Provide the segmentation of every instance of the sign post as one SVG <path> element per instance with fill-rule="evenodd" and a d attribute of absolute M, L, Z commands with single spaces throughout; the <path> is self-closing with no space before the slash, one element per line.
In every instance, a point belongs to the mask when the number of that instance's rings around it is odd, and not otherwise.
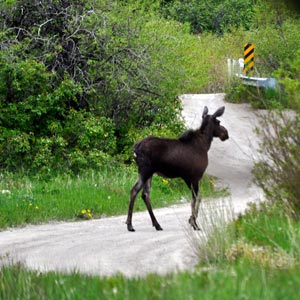
<path fill-rule="evenodd" d="M 244 67 L 243 71 L 247 76 L 251 74 L 253 75 L 254 71 L 254 44 L 248 43 L 244 45 Z"/>

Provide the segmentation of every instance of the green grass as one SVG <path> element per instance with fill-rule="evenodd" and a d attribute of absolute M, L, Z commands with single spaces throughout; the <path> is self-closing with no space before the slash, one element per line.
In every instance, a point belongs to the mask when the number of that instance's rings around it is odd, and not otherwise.
<path fill-rule="evenodd" d="M 262 204 L 259 206 L 253 205 L 246 211 L 245 215 L 240 216 L 232 222 L 224 226 L 224 218 L 214 221 L 215 224 L 206 243 L 199 243 L 198 250 L 199 266 L 218 266 L 230 263 L 235 263 L 241 260 L 246 260 L 264 267 L 272 269 L 285 269 L 300 268 L 300 220 L 293 219 L 285 214 L 281 208 L 276 206 L 271 206 L 267 204 Z"/>
<path fill-rule="evenodd" d="M 191 272 L 183 272 L 166 276 L 149 275 L 145 278 L 128 279 L 119 274 L 109 278 L 103 278 L 75 273 L 67 274 L 51 272 L 43 273 L 28 270 L 21 265 L 14 265 L 2 267 L 0 271 L 0 299 L 50 299 L 147 299 L 151 300 L 160 299 L 168 300 L 175 299 L 246 299 L 281 300 L 286 299 L 291 300 L 300 298 L 300 230 L 299 221 L 290 219 L 277 207 L 252 207 L 245 215 L 240 217 L 225 229 L 218 230 L 217 226 L 208 241 L 207 246 L 210 256 L 199 256 L 201 268 Z M 157 186 L 160 186 L 158 194 L 162 194 L 167 184 L 157 177 Z M 217 218 L 223 218 L 223 212 L 218 212 Z M 213 222 L 203 218 L 201 222 Z M 205 251 L 205 246 L 201 245 L 201 251 Z M 92 177 L 85 177 L 84 182 Z M 78 183 L 78 178 L 73 182 Z M 212 220 L 217 224 L 217 220 Z"/>
<path fill-rule="evenodd" d="M 55 299 L 121 299 L 139 300 L 172 299 L 176 300 L 183 299 L 217 299 L 230 300 L 234 299 L 279 300 L 295 300 L 300 298 L 300 268 L 285 270 L 264 268 L 256 264 L 252 264 L 247 261 L 241 261 L 232 265 L 208 271 L 187 272 L 165 276 L 149 275 L 145 278 L 127 279 L 121 275 L 117 275 L 111 278 L 102 278 L 76 274 L 41 273 L 29 271 L 19 265 L 5 267 L 0 270 L 0 299 L 6 300 L 27 299 L 48 300 Z"/>
<path fill-rule="evenodd" d="M 259 209 L 255 206 L 250 209 L 249 213 L 244 216 L 239 218 L 236 222 L 237 234 L 238 237 L 242 237 L 245 241 L 250 242 L 258 246 L 266 246 L 274 248 L 279 248 L 283 250 L 288 251 L 297 247 L 300 252 L 300 227 L 298 221 L 292 219 L 284 213 L 284 210 L 277 207 L 261 207 Z"/>
<path fill-rule="evenodd" d="M 54 272 L 44 273 L 28 270 L 20 264 L 4 266 L 0 269 L 0 299 L 50 299 L 152 299 L 176 300 L 181 299 L 260 299 L 267 300 L 300 299 L 300 228 L 299 220 L 294 220 L 285 215 L 280 207 L 260 206 L 251 206 L 246 214 L 225 226 L 224 219 L 228 211 L 226 207 L 223 212 L 218 208 L 206 218 L 202 218 L 201 223 L 213 224 L 214 231 L 207 233 L 208 240 L 206 244 L 199 246 L 199 265 L 197 270 L 161 276 L 151 274 L 144 278 L 126 278 L 119 274 L 109 278 L 104 278 L 76 273 L 67 274 Z M 44 222 L 54 219 L 78 219 L 78 215 L 82 209 L 90 209 L 94 217 L 127 212 L 129 190 L 135 181 L 136 172 L 129 168 L 121 167 L 113 170 L 108 168 L 98 173 L 91 172 L 79 177 L 59 176 L 46 181 L 13 175 L 3 175 L 0 189 L 11 190 L 6 194 L 1 194 L 1 217 L 2 227 L 26 223 Z M 154 177 L 152 197 L 156 207 L 178 202 L 181 197 L 190 197 L 188 189 L 180 181 L 166 180 L 159 177 Z M 211 179 L 205 178 L 202 189 L 206 196 L 213 192 Z M 138 210 L 145 209 L 140 198 L 136 205 Z M 202 226 L 205 234 L 205 226 Z"/>
<path fill-rule="evenodd" d="M 137 173 L 135 168 L 122 166 L 118 166 L 114 168 L 106 167 L 101 172 L 95 172 L 91 171 L 77 177 L 66 175 L 57 176 L 46 180 L 42 179 L 10 174 L 2 174 L 2 178 L 0 184 L 0 191 L 8 190 L 8 193 L 0 193 L 0 228 L 4 228 L 21 225 L 29 223 L 36 223 L 47 222 L 53 220 L 72 220 L 96 218 L 126 213 L 128 208 L 129 196 L 129 192 L 137 178 Z M 189 190 L 183 181 L 178 179 L 167 180 L 154 175 L 151 196 L 153 207 L 156 208 L 182 202 L 182 199 L 189 201 L 191 196 Z M 202 184 L 202 192 L 204 197 L 221 194 L 218 191 L 214 191 L 212 179 L 205 177 Z M 136 200 L 135 211 L 146 210 L 145 206 L 140 197 Z"/>

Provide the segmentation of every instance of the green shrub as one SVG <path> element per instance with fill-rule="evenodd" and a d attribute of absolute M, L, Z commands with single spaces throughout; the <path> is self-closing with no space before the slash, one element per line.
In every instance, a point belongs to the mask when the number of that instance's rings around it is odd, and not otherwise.
<path fill-rule="evenodd" d="M 191 1 L 162 1 L 161 10 L 162 15 L 166 18 L 172 18 L 183 23 L 190 23 L 191 33 L 200 33 L 208 31 L 221 35 L 225 32 L 229 31 L 233 28 L 243 27 L 248 28 L 251 23 L 251 18 L 253 14 L 253 1 L 249 0 L 245 1 L 238 0 L 230 1 L 198 1 L 195 0 Z"/>
<path fill-rule="evenodd" d="M 256 29 L 248 32 L 248 38 L 250 42 L 254 43 L 255 47 L 255 59 L 257 70 L 257 74 L 261 77 L 270 77 L 275 76 L 277 70 L 281 65 L 281 68 L 286 68 L 290 60 L 292 60 L 299 49 L 300 45 L 300 35 L 299 28 L 300 22 L 299 18 L 285 17 L 276 15 L 269 23 L 263 24 Z M 272 15 L 272 10 L 265 13 L 271 15 Z"/>
<path fill-rule="evenodd" d="M 117 152 L 124 153 L 122 146 L 132 128 L 142 130 L 147 127 L 164 126 L 171 121 L 173 130 L 181 125 L 177 117 L 180 105 L 177 99 L 177 95 L 187 81 L 188 74 L 184 68 L 184 58 L 178 49 L 182 49 L 184 44 L 181 35 L 188 36 L 185 27 L 175 22 L 162 22 L 145 9 L 138 10 L 135 3 L 108 2 L 96 1 L 88 4 L 84 1 L 36 1 L 18 0 L 13 2 L 5 2 L 4 13 L 0 13 L 0 34 L 5 42 L 1 44 L 0 63 L 0 125 L 2 130 L 15 139 L 21 136 L 29 145 L 30 150 L 20 153 L 20 149 L 14 148 L 3 139 L 1 146 L 6 153 L 0 161 L 1 168 L 15 169 L 19 167 L 28 168 L 33 171 L 56 169 L 63 170 L 69 169 L 78 172 L 81 168 L 97 166 L 108 160 Z M 19 154 L 21 158 L 13 159 Z"/>
<path fill-rule="evenodd" d="M 186 93 L 199 93 L 222 92 L 227 81 L 226 58 L 230 57 L 237 58 L 241 56 L 244 42 L 253 41 L 256 45 L 256 64 L 260 74 L 273 75 L 275 69 L 294 72 L 298 67 L 286 67 L 294 58 L 295 49 L 299 49 L 298 19 L 289 13 L 278 10 L 274 13 L 264 1 L 239 1 L 208 1 L 204 3 L 197 1 L 91 1 L 39 1 L 18 0 L 4 2 L 0 17 L 1 50 L 0 55 L 0 128 L 11 141 L 21 140 L 22 152 L 16 142 L 6 143 L 2 137 L 1 146 L 7 159 L 0 159 L 0 167 L 12 169 L 29 167 L 33 170 L 66 169 L 78 170 L 82 168 L 101 164 L 116 154 L 126 161 L 130 160 L 131 149 L 136 140 L 146 135 L 176 136 L 183 130 L 178 116 L 181 106 L 177 99 L 178 95 Z M 290 80 L 295 79 L 278 75 L 290 94 L 289 102 L 298 89 L 291 90 Z M 267 91 L 267 103 L 278 108 L 278 95 Z M 191 35 L 189 22 L 202 31 L 201 35 Z M 163 13 L 169 20 L 159 17 L 158 11 Z M 245 97 L 245 93 L 241 91 L 236 98 Z M 105 131 L 109 133 L 108 137 L 102 136 Z"/>
<path fill-rule="evenodd" d="M 268 88 L 262 88 L 251 86 L 243 85 L 240 80 L 241 79 L 236 78 L 226 85 L 226 94 L 225 98 L 228 102 L 237 103 L 250 103 L 252 107 L 262 109 L 276 109 L 285 108 L 290 106 L 285 93 L 279 88 L 278 89 Z"/>
<path fill-rule="evenodd" d="M 20 169 L 47 174 L 53 171 L 63 171 L 70 170 L 77 173 L 81 168 L 96 167 L 107 162 L 116 151 L 115 126 L 110 119 L 80 110 L 75 110 L 72 106 L 77 103 L 78 95 L 82 94 L 82 88 L 67 77 L 56 87 L 51 86 L 52 74 L 48 73 L 43 63 L 31 59 L 23 61 L 16 58 L 12 61 L 8 60 L 7 54 L 2 51 L 0 58 L 0 96 L 1 100 L 0 105 L 0 147 L 1 151 L 0 164 L 1 168 L 14 171 Z"/>
<path fill-rule="evenodd" d="M 298 110 L 300 109 L 300 54 L 299 50 L 294 53 L 294 56 L 285 63 L 282 63 L 279 69 L 274 73 L 283 87 L 286 94 L 288 103 L 291 108 Z"/>
<path fill-rule="evenodd" d="M 292 59 L 286 60 L 286 64 L 281 65 L 276 74 L 285 91 L 287 99 L 287 107 L 295 108 L 296 112 L 271 112 L 262 118 L 260 124 L 259 131 L 262 136 L 261 152 L 262 154 L 261 161 L 257 163 L 254 172 L 257 184 L 262 188 L 270 201 L 281 205 L 292 215 L 296 217 L 300 217 L 300 191 L 299 187 L 300 173 L 300 162 L 298 154 L 300 150 L 300 118 L 298 114 L 300 106 L 300 75 L 299 71 L 300 61 L 300 52 L 296 51 Z"/>
<path fill-rule="evenodd" d="M 255 55 L 254 59 L 255 63 L 255 77 L 275 77 L 281 86 L 281 90 L 274 91 L 270 90 L 256 89 L 252 87 L 241 86 L 239 82 L 234 80 L 227 85 L 228 100 L 235 102 L 250 102 L 254 107 L 267 108 L 278 108 L 283 107 L 292 108 L 296 108 L 293 98 L 297 98 L 297 89 L 292 91 L 295 87 L 295 82 L 291 82 L 297 74 L 298 67 L 297 60 L 299 60 L 298 50 L 300 46 L 299 23 L 299 17 L 293 13 L 287 8 L 285 3 L 277 1 L 276 4 L 271 4 L 264 1 L 259 1 L 255 6 L 255 13 L 253 16 L 253 26 L 250 31 L 245 31 L 239 40 L 244 40 L 244 43 L 249 42 L 255 44 Z M 293 86 L 292 90 L 290 87 L 290 82 Z M 240 57 L 244 56 L 240 51 Z M 244 45 L 240 44 L 241 50 Z M 230 56 L 234 58 L 238 57 Z"/>
<path fill-rule="evenodd" d="M 290 214 L 296 217 L 300 217 L 300 190 L 299 186 L 300 176 L 300 160 L 299 156 L 300 146 L 300 117 L 297 115 L 289 115 L 286 113 L 277 113 L 273 112 L 261 118 L 259 131 L 262 136 L 261 152 L 262 156 L 261 161 L 257 163 L 254 170 L 255 180 L 258 185 L 262 188 L 270 202 L 280 205 Z"/>

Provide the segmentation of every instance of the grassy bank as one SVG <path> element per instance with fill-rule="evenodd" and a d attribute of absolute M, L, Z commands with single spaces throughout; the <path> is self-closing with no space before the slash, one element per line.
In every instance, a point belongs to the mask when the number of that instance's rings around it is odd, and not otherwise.
<path fill-rule="evenodd" d="M 95 218 L 126 213 L 127 211 L 129 199 L 129 192 L 137 177 L 136 169 L 131 167 L 118 166 L 113 168 L 107 167 L 99 172 L 89 172 L 77 177 L 66 175 L 55 176 L 46 181 L 42 179 L 10 174 L 2 174 L 2 178 L 0 184 L 0 205 L 1 210 L 0 219 L 0 228 L 4 228 L 31 223 L 36 223 L 45 222 L 53 220 L 75 220 Z M 183 181 L 179 180 L 168 180 L 156 176 L 153 178 L 152 201 L 154 207 L 160 207 L 182 202 L 189 201 L 191 196 L 189 191 Z M 214 191 L 212 179 L 205 177 L 202 184 L 202 192 L 204 197 L 218 195 L 218 192 Z M 146 209 L 144 203 L 139 199 L 136 203 L 135 209 L 138 211 Z"/>
<path fill-rule="evenodd" d="M 221 232 L 213 232 L 207 244 L 214 256 L 204 256 L 199 252 L 199 268 L 190 272 L 183 272 L 166 276 L 149 275 L 145 278 L 125 278 L 121 274 L 108 278 L 103 278 L 75 273 L 70 274 L 54 273 L 56 272 L 42 273 L 28 270 L 21 265 L 4 266 L 0 271 L 0 299 L 104 299 L 152 299 L 225 299 L 261 299 L 266 300 L 299 299 L 300 295 L 299 285 L 300 281 L 300 238 L 299 221 L 293 220 L 284 215 L 281 209 L 265 207 L 261 208 L 254 207 L 229 225 L 228 230 L 221 229 Z M 206 247 L 202 245 L 198 251 L 204 252 Z M 210 242 L 217 239 L 217 243 Z M 212 245 L 216 246 L 213 250 Z"/>
<path fill-rule="evenodd" d="M 285 270 L 277 269 L 270 269 L 244 260 L 228 266 L 208 271 L 201 271 L 194 273 L 186 273 L 174 274 L 164 277 L 150 275 L 146 278 L 127 279 L 120 275 L 112 278 L 100 278 L 77 274 L 66 275 L 55 273 L 42 274 L 29 271 L 20 266 L 6 267 L 0 271 L 0 299 L 36 299 L 41 300 L 62 299 L 121 299 L 140 300 L 147 299 L 151 300 L 160 299 L 222 299 L 226 300 L 239 299 L 287 300 L 299 299 L 300 295 L 299 287 L 300 281 L 300 268 L 293 268 Z"/>

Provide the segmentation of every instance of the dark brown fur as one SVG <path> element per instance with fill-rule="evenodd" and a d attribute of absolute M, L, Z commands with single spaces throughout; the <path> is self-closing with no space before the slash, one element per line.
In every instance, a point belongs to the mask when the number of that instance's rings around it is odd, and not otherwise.
<path fill-rule="evenodd" d="M 151 180 L 154 173 L 164 177 L 171 178 L 179 177 L 183 179 L 192 192 L 192 203 L 191 201 L 192 213 L 189 222 L 195 230 L 199 230 L 196 220 L 201 199 L 200 195 L 198 195 L 199 187 L 199 183 L 208 165 L 208 158 L 207 153 L 214 137 L 218 137 L 224 142 L 228 137 L 228 133 L 225 127 L 221 126 L 220 121 L 216 119 L 224 113 L 225 107 L 221 107 L 212 115 L 208 115 L 208 110 L 205 106 L 202 117 L 202 123 L 199 129 L 186 131 L 177 139 L 172 139 L 153 137 L 146 137 L 134 146 L 134 155 L 138 168 L 139 177 L 137 181 L 130 192 L 130 201 L 127 220 L 126 224 L 129 231 L 134 231 L 132 224 L 132 216 L 135 199 L 139 191 L 143 189 L 142 196 L 151 218 L 153 226 L 158 230 L 162 230 L 153 213 L 150 201 Z"/>

